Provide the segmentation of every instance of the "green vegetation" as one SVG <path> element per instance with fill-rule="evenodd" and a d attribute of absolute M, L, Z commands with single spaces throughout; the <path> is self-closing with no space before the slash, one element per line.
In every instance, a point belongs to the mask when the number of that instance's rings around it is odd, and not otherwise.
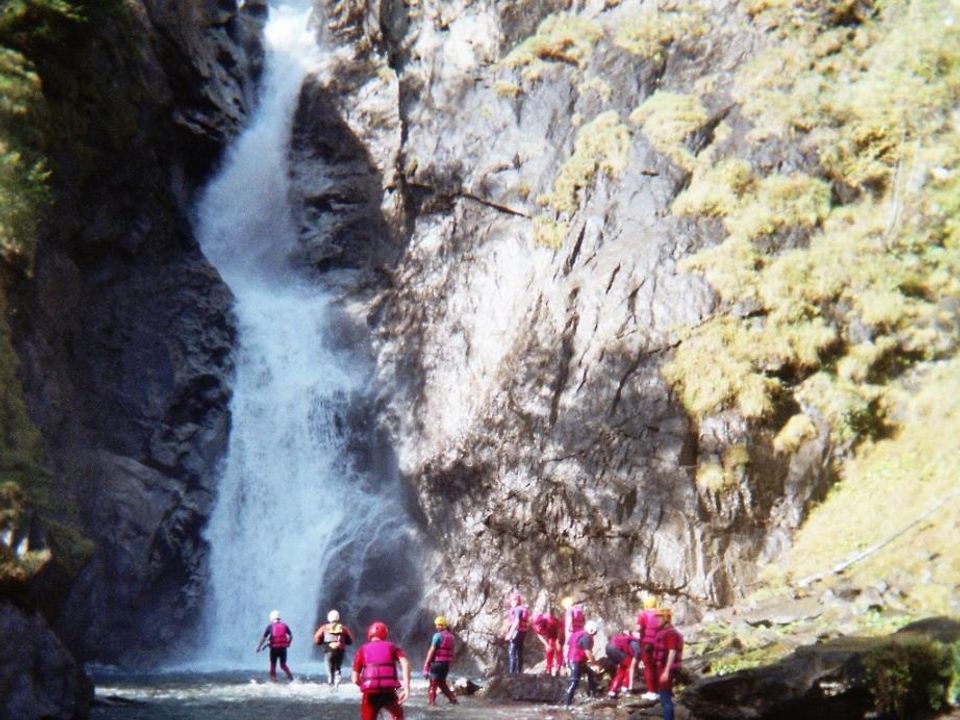
<path fill-rule="evenodd" d="M 942 709 L 949 700 L 949 693 L 954 681 L 953 672 L 960 645 L 946 646 L 940 643 L 928 641 L 911 640 L 902 642 L 892 642 L 868 653 L 864 660 L 867 683 L 873 697 L 876 710 L 884 717 L 907 718 Z"/>
<path fill-rule="evenodd" d="M 38 511 L 43 515 L 63 511 L 63 499 L 55 494 L 52 475 L 43 467 L 41 439 L 26 410 L 8 323 L 7 288 L 30 273 L 37 236 L 51 202 L 49 148 L 57 141 L 48 89 L 50 76 L 67 76 L 66 67 L 73 68 L 78 60 L 73 53 L 92 13 L 110 12 L 119 5 L 119 1 L 99 2 L 92 0 L 9 0 L 0 7 L 0 529 L 9 542 L 15 542 Z M 70 574 L 77 573 L 93 551 L 92 544 L 66 525 L 40 519 L 47 546 L 40 548 L 20 547 L 16 552 L 8 544 L 0 543 L 0 594 L 25 599 L 30 581 L 52 559 Z"/>

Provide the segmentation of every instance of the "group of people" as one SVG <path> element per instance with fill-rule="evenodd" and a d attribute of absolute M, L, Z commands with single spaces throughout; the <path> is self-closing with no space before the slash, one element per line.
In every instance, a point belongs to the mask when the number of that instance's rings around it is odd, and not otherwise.
<path fill-rule="evenodd" d="M 410 663 L 402 649 L 389 640 L 389 628 L 384 622 L 372 622 L 367 631 L 367 642 L 358 648 L 354 655 L 351 680 L 361 689 L 361 720 L 374 720 L 382 709 L 396 720 L 403 719 L 403 705 L 409 696 L 411 676 Z M 447 682 L 456 642 L 444 615 L 438 615 L 434 622 L 436 630 L 431 640 L 423 667 L 423 674 L 429 679 L 428 704 L 435 705 L 438 693 L 442 693 L 452 705 L 459 701 Z M 354 638 L 348 627 L 342 623 L 338 610 L 329 610 L 327 622 L 319 626 L 314 634 L 314 644 L 324 648 L 328 683 L 338 687 L 342 681 L 341 669 L 347 646 L 353 644 Z M 266 647 L 270 650 L 270 679 L 276 681 L 278 664 L 289 680 L 294 678 L 287 664 L 287 651 L 293 640 L 292 630 L 281 618 L 279 611 L 275 610 L 270 613 L 268 626 L 260 638 L 256 650 L 260 651 Z"/>
<path fill-rule="evenodd" d="M 683 637 L 672 623 L 672 610 L 668 607 L 659 607 L 655 598 L 647 597 L 636 617 L 633 627 L 607 637 L 605 656 L 613 674 L 608 690 L 609 697 L 616 697 L 623 692 L 632 692 L 638 667 L 642 667 L 645 689 L 644 698 L 661 702 L 664 720 L 673 720 L 673 686 L 678 672 L 682 667 Z M 522 673 L 525 634 L 531 627 L 543 646 L 545 659 L 544 671 L 549 675 L 557 676 L 565 665 L 569 671 L 569 682 L 565 696 L 565 705 L 571 705 L 581 678 L 586 677 L 588 693 L 595 696 L 598 686 L 596 670 L 599 666 L 594 651 L 594 640 L 599 630 L 598 622 L 587 620 L 583 607 L 568 596 L 562 600 L 563 618 L 559 618 L 548 611 L 531 616 L 524 604 L 521 594 L 516 593 L 507 615 L 508 673 Z"/>
<path fill-rule="evenodd" d="M 611 698 L 633 690 L 638 668 L 642 668 L 646 699 L 660 700 L 665 720 L 674 720 L 673 685 L 682 664 L 684 638 L 673 625 L 671 608 L 661 607 L 653 597 L 647 599 L 636 617 L 633 627 L 608 637 L 605 649 L 606 663 L 613 676 L 607 691 Z M 581 679 L 586 678 L 588 693 L 597 695 L 599 665 L 594 646 L 600 623 L 587 619 L 583 606 L 569 598 L 563 598 L 563 619 L 547 611 L 531 616 L 520 594 L 515 593 L 507 614 L 508 672 L 514 674 L 523 673 L 524 642 L 531 628 L 543 645 L 546 674 L 557 677 L 565 666 L 570 674 L 564 701 L 567 706 L 571 705 Z M 361 689 L 361 720 L 374 720 L 383 709 L 395 720 L 403 720 L 403 706 L 410 694 L 411 667 L 404 650 L 389 640 L 389 630 L 385 622 L 372 622 L 367 631 L 367 641 L 354 652 L 351 681 Z M 436 631 L 431 639 L 423 667 L 424 676 L 429 679 L 428 703 L 434 705 L 440 692 L 454 705 L 458 701 L 447 681 L 457 642 L 444 615 L 438 615 L 434 622 Z M 341 668 L 347 647 L 355 642 L 352 633 L 341 621 L 338 610 L 331 610 L 314 635 L 313 643 L 325 649 L 328 683 L 335 686 L 341 684 Z M 270 622 L 260 639 L 256 651 L 270 647 L 270 678 L 275 681 L 277 663 L 291 681 L 293 676 L 286 662 L 286 654 L 293 638 L 290 628 L 281 619 L 278 610 L 270 613 Z"/>

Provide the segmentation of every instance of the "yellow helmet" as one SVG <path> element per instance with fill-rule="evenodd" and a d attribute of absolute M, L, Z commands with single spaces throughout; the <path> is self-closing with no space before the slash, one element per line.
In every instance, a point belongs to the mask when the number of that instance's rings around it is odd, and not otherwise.
<path fill-rule="evenodd" d="M 438 627 L 445 628 L 449 625 L 445 616 L 441 614 L 436 617 L 434 623 Z"/>
<path fill-rule="evenodd" d="M 560 602 L 561 606 L 565 609 L 569 609 L 574 603 L 572 596 L 566 596 Z"/>
<path fill-rule="evenodd" d="M 647 596 L 643 602 L 643 608 L 648 610 L 657 607 L 657 600 L 655 596 Z"/>
<path fill-rule="evenodd" d="M 672 612 L 671 608 L 665 607 L 657 608 L 656 613 L 657 616 L 662 618 L 669 622 L 673 621 L 672 620 Z"/>

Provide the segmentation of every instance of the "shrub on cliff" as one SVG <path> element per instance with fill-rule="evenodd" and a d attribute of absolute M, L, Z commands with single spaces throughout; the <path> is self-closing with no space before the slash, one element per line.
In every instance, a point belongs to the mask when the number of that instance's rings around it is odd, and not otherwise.
<path fill-rule="evenodd" d="M 877 711 L 884 717 L 902 718 L 915 717 L 926 712 L 939 710 L 951 701 L 950 694 L 953 685 L 957 659 L 960 654 L 960 644 L 946 645 L 938 642 L 917 640 L 906 642 L 893 642 L 869 652 L 863 660 L 868 684 Z"/>

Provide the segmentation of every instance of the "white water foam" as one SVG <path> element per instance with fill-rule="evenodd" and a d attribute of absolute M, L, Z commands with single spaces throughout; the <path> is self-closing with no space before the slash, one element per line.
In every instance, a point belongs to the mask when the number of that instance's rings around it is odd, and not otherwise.
<path fill-rule="evenodd" d="M 347 400 L 366 380 L 363 364 L 330 347 L 331 311 L 326 294 L 295 277 L 285 261 L 297 238 L 288 203 L 288 143 L 298 94 L 305 75 L 321 61 L 314 34 L 309 29 L 310 2 L 272 4 L 265 32 L 267 55 L 260 104 L 250 124 L 228 153 L 223 168 L 207 188 L 197 209 L 196 230 L 202 249 L 235 294 L 239 339 L 231 409 L 232 425 L 227 456 L 219 479 L 216 504 L 205 535 L 211 549 L 209 609 L 200 631 L 207 642 L 207 650 L 195 666 L 209 668 L 266 667 L 266 656 L 253 651 L 267 624 L 269 611 L 277 609 L 295 634 L 288 661 L 295 673 L 317 665 L 310 647 L 328 549 L 353 491 L 347 483 L 342 433 L 338 429 Z"/>

